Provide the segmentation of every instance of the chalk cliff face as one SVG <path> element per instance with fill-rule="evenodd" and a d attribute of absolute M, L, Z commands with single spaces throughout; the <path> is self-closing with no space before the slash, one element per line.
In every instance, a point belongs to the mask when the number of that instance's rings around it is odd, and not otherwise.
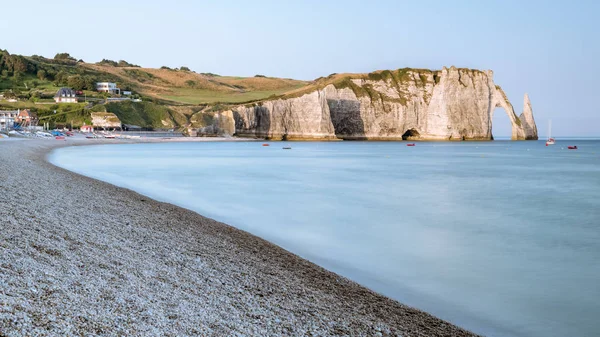
<path fill-rule="evenodd" d="M 526 94 L 523 113 L 518 117 L 502 89 L 494 83 L 492 71 L 451 68 L 438 71 L 411 69 L 378 72 L 365 75 L 341 75 L 317 81 L 314 89 L 255 104 L 235 107 L 218 115 L 222 124 L 234 125 L 234 128 L 211 130 L 217 133 L 233 134 L 238 136 L 271 139 L 297 139 L 404 140 L 492 140 L 492 119 L 495 107 L 502 107 L 509 116 L 512 126 L 512 139 L 517 140 L 537 139 L 537 132 L 529 99 Z M 234 119 L 229 123 L 222 123 L 226 117 Z"/>

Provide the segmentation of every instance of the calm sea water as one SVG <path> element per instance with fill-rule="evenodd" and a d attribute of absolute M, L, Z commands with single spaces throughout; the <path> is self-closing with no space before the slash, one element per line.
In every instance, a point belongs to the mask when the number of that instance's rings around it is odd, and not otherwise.
<path fill-rule="evenodd" d="M 312 261 L 386 295 L 479 333 L 495 336 L 598 336 L 600 332 L 600 141 L 578 140 L 545 147 L 543 142 L 495 142 L 418 143 L 414 148 L 395 142 L 273 143 L 267 148 L 256 142 L 138 144 L 64 148 L 54 152 L 50 161 L 64 168 L 140 192 L 156 199 L 177 204 L 258 235 Z M 576 151 L 565 149 L 570 143 L 580 146 Z M 282 150 L 289 144 L 293 150 Z"/>

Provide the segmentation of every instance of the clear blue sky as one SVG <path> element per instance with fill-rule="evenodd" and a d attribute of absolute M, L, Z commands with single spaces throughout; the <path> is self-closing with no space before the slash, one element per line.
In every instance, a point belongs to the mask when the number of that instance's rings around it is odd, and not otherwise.
<path fill-rule="evenodd" d="M 496 83 L 502 86 L 520 114 L 524 92 L 529 92 L 540 135 L 545 135 L 548 119 L 552 119 L 554 135 L 600 136 L 600 113 L 595 97 L 599 90 L 600 29 L 597 24 L 600 6 L 596 1 L 429 1 L 320 1 L 312 0 L 294 1 L 136 1 L 51 1 L 31 0 L 3 3 L 1 8 L 3 32 L 0 38 L 0 47 L 16 54 L 53 56 L 58 52 L 67 52 L 88 62 L 95 62 L 104 58 L 129 61 L 146 67 L 187 66 L 198 72 L 210 72 L 226 75 L 252 76 L 256 74 L 303 79 L 310 79 L 336 72 L 368 72 L 373 70 L 412 67 L 439 69 L 444 65 L 494 70 Z M 508 118 L 497 109 L 495 136 L 509 135 Z"/>

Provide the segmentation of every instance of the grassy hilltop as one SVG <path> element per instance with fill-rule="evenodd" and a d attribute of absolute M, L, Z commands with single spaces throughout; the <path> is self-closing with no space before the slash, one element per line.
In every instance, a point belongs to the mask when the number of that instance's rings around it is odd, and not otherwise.
<path fill-rule="evenodd" d="M 122 90 L 131 90 L 143 97 L 158 100 L 167 104 L 196 104 L 220 102 L 227 103 L 235 103 L 258 100 L 300 88 L 308 84 L 304 81 L 267 77 L 259 75 L 250 78 L 225 76 L 209 73 L 197 73 L 186 67 L 174 69 L 163 67 L 159 69 L 143 68 L 122 60 L 118 62 L 109 60 L 103 60 L 97 63 L 88 63 L 78 60 L 65 53 L 58 54 L 52 59 L 35 55 L 31 56 L 12 55 L 0 48 L 0 92 L 8 90 L 29 94 L 22 98 L 50 98 L 59 87 L 66 86 L 78 90 L 88 90 L 90 95 L 94 95 L 94 83 L 102 81 L 116 82 Z"/>
<path fill-rule="evenodd" d="M 52 59 L 36 55 L 30 56 L 14 55 L 0 48 L 0 94 L 4 96 L 0 103 L 0 109 L 28 108 L 37 112 L 44 122 L 51 122 L 52 126 L 68 125 L 79 126 L 90 121 L 90 111 L 106 111 L 115 112 L 124 123 L 138 125 L 150 128 L 183 128 L 196 126 L 196 119 L 191 115 L 206 110 L 211 110 L 211 106 L 232 104 L 257 101 L 281 95 L 307 86 L 308 82 L 290 79 L 273 78 L 260 75 L 253 77 L 240 77 L 222 76 L 210 73 L 197 73 L 186 67 L 174 69 L 163 67 L 159 69 L 143 68 L 125 61 L 102 60 L 96 63 L 87 63 L 82 60 L 78 60 L 65 53 L 59 53 Z M 95 82 L 116 82 L 120 89 L 134 92 L 133 98 L 141 98 L 144 102 L 105 103 L 103 100 L 111 95 L 95 92 Z M 53 96 L 60 87 L 70 87 L 83 93 L 79 104 L 54 104 Z M 7 102 L 16 98 L 19 102 Z"/>

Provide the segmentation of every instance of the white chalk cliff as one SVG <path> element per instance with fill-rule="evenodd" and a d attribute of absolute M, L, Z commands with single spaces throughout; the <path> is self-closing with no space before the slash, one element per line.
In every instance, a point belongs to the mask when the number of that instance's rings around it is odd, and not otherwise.
<path fill-rule="evenodd" d="M 252 104 L 237 106 L 227 111 L 216 113 L 214 120 L 230 126 L 226 128 L 210 127 L 211 132 L 247 137 L 271 139 L 299 139 L 406 140 L 491 140 L 494 108 L 501 107 L 507 112 L 512 125 L 512 140 L 533 140 L 538 138 L 529 98 L 525 93 L 523 114 L 516 116 L 512 105 L 501 88 L 494 83 L 492 71 L 450 68 L 444 68 L 440 71 L 410 69 L 376 72 L 366 75 L 333 75 L 327 78 L 317 80 L 313 86 L 296 93 Z"/>

